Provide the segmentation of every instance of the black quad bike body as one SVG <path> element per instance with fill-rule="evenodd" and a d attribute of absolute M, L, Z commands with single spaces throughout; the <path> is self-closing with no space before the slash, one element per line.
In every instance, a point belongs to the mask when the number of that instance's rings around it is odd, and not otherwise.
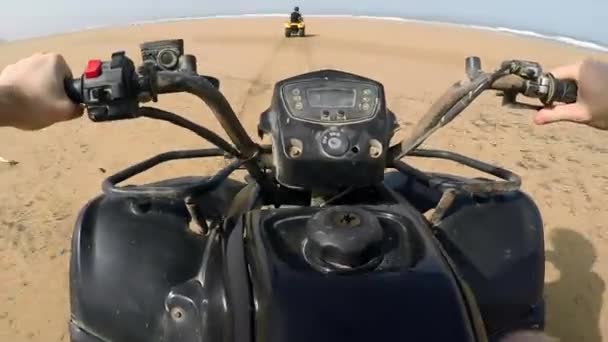
<path fill-rule="evenodd" d="M 386 105 L 382 83 L 338 70 L 319 70 L 277 82 L 269 110 L 262 113 L 258 133 L 271 135 L 271 146 L 253 144 L 220 91 L 218 79 L 197 74 L 195 56 L 184 55 L 182 41 L 165 41 L 142 44 L 143 65 L 138 70 L 124 53 L 114 53 L 110 62 L 91 61 L 82 77 L 66 84 L 71 99 L 86 104 L 90 118 L 96 122 L 134 118 L 141 116 L 168 121 L 191 130 L 219 148 L 168 152 L 132 166 L 104 180 L 103 192 L 81 210 L 74 229 L 70 270 L 71 342 L 129 341 L 291 341 L 494 341 L 514 330 L 544 328 L 544 251 L 542 218 L 533 200 L 518 189 L 521 180 L 511 172 L 450 152 L 417 148 L 430 133 L 451 120 L 485 89 L 503 90 L 505 104 L 516 106 L 515 97 L 518 93 L 539 98 L 547 106 L 554 101 L 573 102 L 577 84 L 544 74 L 536 63 L 509 60 L 493 73 L 482 73 L 478 57 L 467 58 L 468 81 L 455 84 L 419 123 L 410 138 L 390 147 L 397 120 Z M 214 176 L 172 179 L 145 185 L 121 186 L 117 184 L 166 160 L 216 156 L 232 160 Z M 201 98 L 211 108 L 231 139 L 234 146 L 210 131 L 172 113 L 139 104 L 173 92 L 189 92 Z M 399 160 L 405 156 L 451 159 L 504 180 L 469 179 L 437 173 L 425 173 Z M 245 183 L 227 178 L 237 168 L 250 172 Z"/>

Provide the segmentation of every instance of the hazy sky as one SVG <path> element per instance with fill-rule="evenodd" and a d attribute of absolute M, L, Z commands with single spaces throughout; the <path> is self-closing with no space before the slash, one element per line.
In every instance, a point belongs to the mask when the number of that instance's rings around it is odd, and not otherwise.
<path fill-rule="evenodd" d="M 506 1 L 488 0 L 382 0 L 305 0 L 294 2 L 282 0 L 224 0 L 220 1 L 200 0 L 109 0 L 97 1 L 75 0 L 0 0 L 2 7 L 0 11 L 0 38 L 15 39 L 101 25 L 123 24 L 134 21 L 183 16 L 200 16 L 217 14 L 266 13 L 288 12 L 295 5 L 299 5 L 304 15 L 308 13 L 323 14 L 363 14 L 428 19 L 494 26 L 501 26 L 566 36 L 608 44 L 608 0 L 579 0 L 575 1 L 555 0 L 510 0 Z"/>

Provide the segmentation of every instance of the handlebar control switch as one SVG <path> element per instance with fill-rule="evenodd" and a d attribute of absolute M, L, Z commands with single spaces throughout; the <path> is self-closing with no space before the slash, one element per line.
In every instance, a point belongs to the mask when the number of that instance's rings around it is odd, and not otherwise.
<path fill-rule="evenodd" d="M 93 59 L 95 60 L 89 60 L 87 64 L 87 66 L 84 72 L 84 76 L 86 79 L 98 77 L 101 73 L 101 68 L 102 64 L 101 60 L 97 59 Z"/>
<path fill-rule="evenodd" d="M 135 118 L 138 107 L 138 84 L 134 63 L 121 51 L 113 54 L 110 61 L 91 60 L 87 65 L 83 77 L 78 81 L 81 91 L 82 101 L 87 107 L 88 115 L 91 120 L 95 122 Z"/>

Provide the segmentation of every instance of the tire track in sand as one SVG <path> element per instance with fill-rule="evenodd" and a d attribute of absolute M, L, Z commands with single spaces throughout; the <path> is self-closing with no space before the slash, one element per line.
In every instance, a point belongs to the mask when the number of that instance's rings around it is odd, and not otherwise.
<path fill-rule="evenodd" d="M 258 120 L 257 116 L 263 108 L 269 105 L 272 92 L 275 83 L 281 79 L 312 70 L 313 66 L 312 49 L 311 43 L 313 38 L 309 37 L 299 38 L 300 37 L 287 38 L 281 37 L 279 42 L 275 44 L 273 50 L 268 59 L 264 62 L 251 82 L 246 92 L 245 97 L 237 113 L 240 118 L 248 121 L 253 119 Z"/>

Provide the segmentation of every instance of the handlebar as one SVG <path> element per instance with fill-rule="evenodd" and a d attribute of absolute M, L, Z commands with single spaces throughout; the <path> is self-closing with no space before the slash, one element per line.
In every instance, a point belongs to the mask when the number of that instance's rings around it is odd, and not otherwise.
<path fill-rule="evenodd" d="M 158 93 L 161 94 L 181 92 L 186 92 L 195 95 L 205 102 L 212 111 L 219 122 L 242 155 L 242 159 L 249 159 L 255 157 L 259 150 L 259 146 L 253 142 L 240 122 L 236 114 L 227 100 L 221 92 L 216 88 L 205 78 L 201 76 L 169 71 L 161 71 L 156 74 L 155 86 Z"/>
<path fill-rule="evenodd" d="M 251 140 L 229 103 L 217 87 L 219 80 L 200 75 L 196 71 L 196 59 L 192 55 L 180 55 L 177 70 L 163 70 L 146 63 L 136 72 L 133 62 L 121 51 L 113 54 L 110 62 L 90 61 L 82 77 L 65 81 L 66 94 L 73 102 L 86 104 L 90 120 L 98 122 L 133 118 L 147 114 L 140 111 L 139 103 L 157 100 L 158 94 L 188 92 L 202 99 L 212 111 L 227 134 L 235 145 L 235 149 L 227 149 L 228 143 L 219 141 L 217 136 L 205 136 L 206 140 L 211 140 L 215 145 L 240 158 L 247 159 L 254 158 L 259 152 L 259 146 Z M 416 126 L 412 135 L 407 139 L 389 149 L 389 159 L 399 159 L 418 146 L 432 133 L 452 120 L 485 90 L 499 90 L 503 98 L 503 105 L 528 109 L 538 109 L 558 103 L 572 103 L 576 101 L 578 89 L 576 81 L 570 80 L 559 80 L 550 73 L 543 73 L 539 64 L 526 61 L 505 61 L 496 71 L 488 73 L 482 72 L 480 59 L 476 57 L 468 57 L 465 61 L 465 68 L 468 79 L 454 84 L 437 100 Z M 539 99 L 543 106 L 534 106 L 517 102 L 516 97 L 520 95 Z M 205 129 L 201 127 L 198 133 Z"/>
<path fill-rule="evenodd" d="M 83 102 L 79 89 L 81 89 L 80 82 L 80 78 L 72 79 L 67 77 L 64 81 L 64 89 L 67 96 L 70 100 L 76 104 L 82 104 Z"/>
<path fill-rule="evenodd" d="M 236 146 L 237 156 L 243 159 L 253 158 L 258 152 L 259 146 L 253 142 L 243 127 L 229 103 L 223 95 L 207 78 L 196 73 L 193 67 L 175 71 L 166 71 L 143 67 L 137 73 L 132 62 L 123 52 L 113 53 L 111 62 L 90 61 L 82 77 L 64 81 L 67 96 L 76 103 L 83 103 L 87 105 L 89 118 L 96 122 L 118 120 L 134 118 L 149 113 L 140 109 L 139 104 L 147 102 L 151 100 L 156 101 L 158 94 L 185 92 L 195 95 L 206 103 Z M 217 146 L 226 150 L 227 143 Z M 217 141 L 217 137 L 211 137 L 211 141 Z M 193 58 L 193 56 L 186 55 L 181 57 Z M 227 151 L 231 153 L 236 152 L 232 149 Z"/>
<path fill-rule="evenodd" d="M 109 121 L 145 117 L 167 121 L 188 129 L 214 144 L 230 156 L 238 158 L 261 187 L 267 189 L 275 187 L 268 180 L 258 157 L 262 150 L 249 136 L 227 100 L 219 90 L 219 80 L 208 76 L 199 75 L 196 70 L 196 58 L 191 55 L 180 55 L 174 69 L 168 70 L 148 61 L 137 69 L 123 51 L 113 53 L 110 61 L 91 60 L 81 78 L 65 79 L 65 92 L 73 102 L 86 104 L 89 118 L 96 122 Z M 410 136 L 388 149 L 387 164 L 392 164 L 406 155 L 411 154 L 435 131 L 451 121 L 482 93 L 487 90 L 498 90 L 503 97 L 503 105 L 535 110 L 558 103 L 576 103 L 578 88 L 576 81 L 556 79 L 551 73 L 544 73 L 538 63 L 516 60 L 503 62 L 494 72 L 482 72 L 479 57 L 468 57 L 465 62 L 467 79 L 452 85 L 433 105 L 414 128 Z M 158 94 L 187 92 L 196 96 L 206 103 L 228 135 L 234 146 L 209 130 L 175 114 L 148 107 L 140 107 L 140 103 L 156 102 Z M 543 106 L 533 106 L 515 101 L 518 94 L 539 99 Z M 121 193 L 114 183 L 108 183 L 110 192 Z"/>
<path fill-rule="evenodd" d="M 486 73 L 481 70 L 480 58 L 472 56 L 465 59 L 465 67 L 467 79 L 454 84 L 435 102 L 414 128 L 411 135 L 389 149 L 389 161 L 401 159 L 423 143 L 433 132 L 449 123 L 479 96 L 483 92 L 487 90 L 499 90 L 503 98 L 503 105 L 517 108 L 538 110 L 544 107 L 552 106 L 557 102 L 572 103 L 577 101 L 578 86 L 574 80 L 559 80 L 550 73 L 543 73 L 541 66 L 537 63 L 527 61 L 515 60 L 503 62 L 500 67 L 493 72 Z M 517 102 L 516 99 L 519 94 L 540 100 L 543 106 L 537 106 Z"/>
<path fill-rule="evenodd" d="M 508 75 L 493 82 L 490 89 L 512 94 L 522 94 L 529 97 L 538 98 L 544 106 L 550 106 L 557 102 L 569 104 L 577 101 L 578 86 L 576 81 L 567 79 L 561 80 L 554 77 L 551 73 L 548 73 L 541 77 L 539 82 L 532 82 L 516 75 Z"/>
<path fill-rule="evenodd" d="M 212 143 L 231 156 L 238 158 L 252 176 L 263 189 L 272 187 L 257 162 L 256 158 L 260 152 L 260 146 L 251 140 L 229 103 L 219 90 L 219 80 L 209 76 L 199 75 L 196 71 L 196 58 L 191 55 L 180 55 L 176 70 L 164 70 L 152 64 L 145 64 L 136 71 L 133 62 L 121 51 L 113 54 L 110 61 L 104 62 L 97 60 L 89 61 L 82 77 L 64 81 L 64 85 L 67 96 L 76 103 L 86 104 L 88 117 L 95 122 L 110 121 L 146 117 L 168 121 L 190 130 Z M 180 116 L 150 107 L 139 107 L 140 103 L 156 101 L 158 94 L 176 93 L 185 92 L 195 95 L 206 103 L 218 120 L 235 146 L 233 146 L 211 131 Z M 122 189 L 109 182 L 107 191 L 120 194 Z"/>

